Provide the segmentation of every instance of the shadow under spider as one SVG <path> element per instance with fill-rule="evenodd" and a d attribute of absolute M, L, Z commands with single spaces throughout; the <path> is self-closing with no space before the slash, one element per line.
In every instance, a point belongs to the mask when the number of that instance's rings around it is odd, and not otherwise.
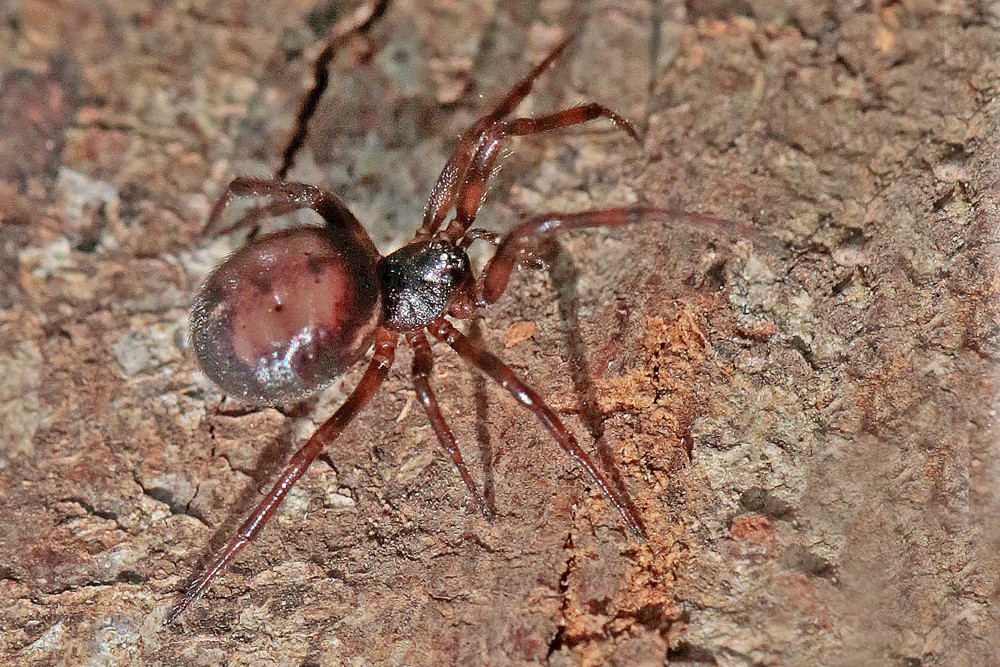
<path fill-rule="evenodd" d="M 309 415 L 318 399 L 312 398 L 284 407 L 274 408 L 284 416 L 280 431 L 275 437 L 271 439 L 257 458 L 254 467 L 248 471 L 232 468 L 245 474 L 250 478 L 250 482 L 231 504 L 231 510 L 225 520 L 214 527 L 213 533 L 205 549 L 198 559 L 199 566 L 209 561 L 222 547 L 227 540 L 236 530 L 249 510 L 258 502 L 261 491 L 260 487 L 279 472 L 292 451 L 296 448 L 295 427 L 298 418 Z M 233 410 L 224 410 L 220 404 L 213 416 L 234 417 L 246 416 L 264 408 Z M 218 456 L 213 449 L 213 459 Z"/>
<path fill-rule="evenodd" d="M 580 296 L 577 287 L 580 275 L 571 255 L 556 238 L 550 237 L 543 242 L 539 253 L 544 262 L 557 298 L 557 304 L 569 360 L 570 371 L 574 392 L 578 399 L 578 414 L 592 441 L 600 463 L 610 476 L 614 484 L 620 488 L 627 488 L 604 437 L 605 433 L 605 417 L 600 408 L 591 375 L 589 363 L 579 317 Z"/>
<path fill-rule="evenodd" d="M 603 467 L 619 487 L 624 488 L 623 479 L 605 439 L 605 417 L 600 409 L 590 370 L 586 348 L 581 331 L 579 314 L 580 299 L 577 287 L 580 274 L 571 256 L 555 238 L 549 238 L 540 246 L 539 255 L 544 262 L 554 290 L 568 354 L 572 385 L 578 400 L 578 414 L 594 445 L 594 449 Z M 486 379 L 479 373 L 472 372 L 476 416 L 476 436 L 482 461 L 484 496 L 491 510 L 496 511 L 494 459 L 501 452 L 494 452 L 489 427 L 489 406 Z M 470 323 L 469 337 L 480 344 L 483 338 L 482 319 L 475 319 Z"/>
<path fill-rule="evenodd" d="M 486 385 L 486 378 L 480 373 L 473 372 L 475 413 L 476 413 L 476 438 L 479 446 L 483 480 L 483 496 L 490 510 L 496 515 L 495 481 L 494 472 L 494 454 L 489 429 L 489 406 Z M 469 336 L 478 345 L 483 344 L 482 319 L 473 319 L 469 329 Z"/>

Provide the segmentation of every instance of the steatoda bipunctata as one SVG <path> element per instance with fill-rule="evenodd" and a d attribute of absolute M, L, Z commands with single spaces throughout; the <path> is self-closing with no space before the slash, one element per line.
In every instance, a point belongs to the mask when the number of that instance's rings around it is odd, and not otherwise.
<path fill-rule="evenodd" d="M 201 369 L 227 394 L 255 404 L 276 405 L 297 401 L 328 385 L 373 348 L 372 358 L 354 391 L 293 456 L 275 484 L 209 565 L 194 579 L 164 622 L 169 624 L 196 601 L 270 519 L 288 492 L 314 461 L 375 395 L 391 367 L 400 335 L 413 349 L 412 377 L 417 396 L 440 443 L 452 459 L 478 511 L 489 519 L 492 513 L 473 482 L 429 383 L 433 364 L 427 333 L 449 345 L 464 361 L 499 384 L 523 407 L 535 415 L 556 441 L 610 501 L 636 539 L 644 539 L 642 523 L 626 496 L 606 479 L 555 412 L 500 359 L 465 336 L 449 320 L 481 317 L 482 308 L 502 297 L 514 269 L 535 250 L 544 238 L 559 230 L 623 226 L 643 220 L 682 220 L 728 230 L 731 223 L 708 216 L 654 207 L 625 207 L 570 213 L 549 213 L 526 218 L 501 238 L 473 226 L 506 138 L 540 133 L 605 118 L 636 140 L 640 139 L 630 123 L 606 106 L 592 102 L 536 117 L 510 117 L 540 75 L 571 41 L 565 39 L 462 135 L 430 195 L 421 226 L 410 243 L 382 257 L 360 223 L 338 196 L 317 187 L 285 180 L 326 82 L 326 68 L 343 38 L 363 32 L 385 11 L 389 0 L 379 0 L 368 13 L 340 26 L 316 63 L 316 81 L 299 110 L 296 126 L 273 179 L 236 177 L 214 205 L 205 231 L 218 234 L 307 207 L 322 216 L 325 226 L 290 229 L 252 238 L 207 277 L 192 306 L 191 343 Z M 262 197 L 268 201 L 228 226 L 221 225 L 222 214 L 233 197 Z M 498 246 L 479 277 L 475 276 L 466 250 L 477 239 L 492 240 Z"/>

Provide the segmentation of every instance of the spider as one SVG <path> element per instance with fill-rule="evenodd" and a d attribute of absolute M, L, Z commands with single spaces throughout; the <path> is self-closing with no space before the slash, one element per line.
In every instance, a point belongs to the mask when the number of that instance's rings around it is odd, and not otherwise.
<path fill-rule="evenodd" d="M 239 177 L 232 181 L 212 208 L 205 233 L 221 234 L 306 207 L 321 215 L 325 226 L 288 229 L 253 238 L 216 268 L 203 283 L 192 305 L 191 344 L 200 367 L 226 394 L 256 404 L 279 405 L 303 399 L 325 387 L 374 348 L 366 370 L 350 396 L 295 454 L 272 488 L 218 554 L 192 582 L 164 622 L 172 623 L 209 588 L 274 514 L 287 493 L 322 452 L 368 404 L 389 372 L 400 336 L 413 350 L 412 378 L 416 394 L 439 441 L 450 456 L 479 513 L 491 521 L 492 513 L 473 481 L 430 385 L 433 362 L 427 333 L 447 344 L 467 363 L 496 382 L 539 421 L 588 478 L 607 497 L 637 540 L 645 537 L 643 525 L 624 492 L 613 486 L 542 397 L 496 356 L 468 338 L 448 320 L 481 317 L 483 308 L 501 298 L 515 269 L 553 232 L 594 227 L 616 227 L 651 219 L 677 219 L 724 228 L 728 222 L 702 215 L 652 207 L 626 207 L 570 213 L 549 213 L 526 218 L 503 237 L 472 227 L 506 139 L 550 131 L 605 118 L 638 142 L 633 124 L 605 106 L 592 102 L 536 117 L 510 117 L 537 79 L 564 50 L 572 37 L 561 42 L 493 107 L 462 134 L 429 197 L 422 223 L 410 244 L 382 257 L 358 220 L 337 195 L 313 186 L 284 180 L 305 138 L 307 125 L 327 82 L 326 68 L 339 44 L 352 35 L 364 33 L 385 10 L 389 0 L 381 0 L 366 14 L 339 28 L 316 62 L 315 83 L 300 107 L 295 129 L 273 179 Z M 229 226 L 221 225 L 222 214 L 233 197 L 262 197 L 268 201 Z M 472 270 L 466 248 L 480 238 L 497 244 L 496 251 L 478 278 Z"/>

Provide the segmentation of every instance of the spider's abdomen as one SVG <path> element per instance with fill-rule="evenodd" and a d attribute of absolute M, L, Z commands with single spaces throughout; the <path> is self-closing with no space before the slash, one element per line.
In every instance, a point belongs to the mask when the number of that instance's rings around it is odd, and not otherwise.
<path fill-rule="evenodd" d="M 382 259 L 378 266 L 378 272 L 382 293 L 382 326 L 397 331 L 410 331 L 425 327 L 432 321 L 446 313 L 457 295 L 470 286 L 472 274 L 469 259 L 464 250 L 447 241 L 435 240 L 409 244 Z"/>
<path fill-rule="evenodd" d="M 191 309 L 191 343 L 202 371 L 228 394 L 253 403 L 276 405 L 301 398 L 322 388 L 356 362 L 370 347 L 378 316 L 379 296 L 375 271 L 378 256 L 375 249 L 333 228 L 302 228 L 272 233 L 245 245 L 212 272 L 202 286 Z"/>

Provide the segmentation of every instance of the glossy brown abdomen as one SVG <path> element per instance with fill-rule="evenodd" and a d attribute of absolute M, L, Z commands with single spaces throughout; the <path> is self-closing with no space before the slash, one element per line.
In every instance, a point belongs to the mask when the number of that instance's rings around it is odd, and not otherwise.
<path fill-rule="evenodd" d="M 373 247 L 361 244 L 338 230 L 327 228 L 301 228 L 274 233 L 257 239 L 237 251 L 211 273 L 198 293 L 191 311 L 191 343 L 201 369 L 228 394 L 253 403 L 275 405 L 300 399 L 322 388 L 359 360 L 371 344 L 379 313 L 379 297 L 375 269 L 378 256 Z"/>

